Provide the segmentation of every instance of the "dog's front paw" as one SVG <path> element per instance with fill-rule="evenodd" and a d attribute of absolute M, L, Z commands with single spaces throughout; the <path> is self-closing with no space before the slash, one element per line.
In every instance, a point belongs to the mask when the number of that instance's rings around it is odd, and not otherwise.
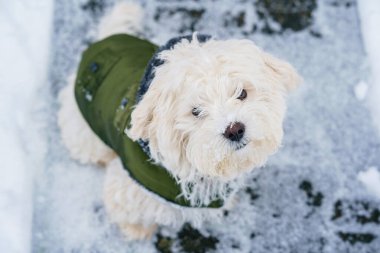
<path fill-rule="evenodd" d="M 150 239 L 155 232 L 157 228 L 156 224 L 149 226 L 145 226 L 141 224 L 137 224 L 125 223 L 119 226 L 119 227 L 121 231 L 128 241 L 129 240 L 141 240 Z"/>

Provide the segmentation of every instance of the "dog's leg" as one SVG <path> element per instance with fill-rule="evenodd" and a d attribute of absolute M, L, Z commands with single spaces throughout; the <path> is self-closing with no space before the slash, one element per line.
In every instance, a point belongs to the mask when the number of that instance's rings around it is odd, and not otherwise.
<path fill-rule="evenodd" d="M 76 103 L 74 95 L 74 89 L 75 75 L 69 77 L 69 82 L 67 86 L 60 91 L 59 98 L 60 104 L 61 106 L 58 113 L 58 124 L 60 128 L 62 140 L 73 158 L 78 160 L 82 163 L 94 163 L 102 165 L 106 164 L 116 156 L 114 152 L 99 139 L 90 128 L 82 116 Z"/>
<path fill-rule="evenodd" d="M 118 34 L 125 34 L 125 33 L 133 35 L 138 34 L 142 29 L 142 21 L 143 13 L 142 9 L 139 4 L 133 3 L 128 3 L 122 2 L 115 5 L 111 12 L 102 19 L 99 25 L 98 30 L 98 40 L 103 39 L 111 35 Z"/>
<path fill-rule="evenodd" d="M 132 240 L 147 239 L 151 237 L 156 230 L 157 226 L 155 223 L 155 214 L 158 211 L 156 207 L 157 202 L 144 192 L 140 185 L 132 180 L 124 169 L 119 158 L 116 158 L 107 165 L 106 176 L 104 187 L 104 194 L 103 194 L 105 206 L 110 220 L 118 225 L 120 230 L 128 240 Z"/>

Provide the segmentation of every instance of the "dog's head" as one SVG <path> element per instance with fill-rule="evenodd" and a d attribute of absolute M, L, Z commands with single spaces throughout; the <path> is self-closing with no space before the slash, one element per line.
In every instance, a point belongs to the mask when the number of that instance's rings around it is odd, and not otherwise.
<path fill-rule="evenodd" d="M 201 175 L 216 177 L 222 179 L 231 179 L 264 163 L 268 157 L 279 148 L 283 135 L 282 124 L 286 108 L 285 95 L 299 84 L 300 78 L 291 65 L 264 52 L 249 40 L 233 40 L 221 41 L 211 40 L 200 44 L 195 38 L 190 42 L 184 39 L 171 50 L 162 51 L 159 56 L 165 63 L 155 69 L 155 76 L 150 87 L 132 113 L 131 127 L 127 132 L 130 138 L 148 140 L 152 157 L 180 178 L 197 172 Z"/>

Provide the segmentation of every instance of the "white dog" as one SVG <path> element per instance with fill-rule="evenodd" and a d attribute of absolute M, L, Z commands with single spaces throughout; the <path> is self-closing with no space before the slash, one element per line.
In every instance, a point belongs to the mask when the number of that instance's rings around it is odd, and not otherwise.
<path fill-rule="evenodd" d="M 183 37 L 171 41 L 154 55 L 155 47 L 146 42 L 132 37 L 115 36 L 105 41 L 127 38 L 134 42 L 142 44 L 143 51 L 133 58 L 128 56 L 132 46 L 115 55 L 113 46 L 95 53 L 93 58 L 111 62 L 112 68 L 102 63 L 82 61 L 77 80 L 72 76 L 67 87 L 62 90 L 59 96 L 61 104 L 58 119 L 63 141 L 69 150 L 72 157 L 83 163 L 96 163 L 106 166 L 106 178 L 104 188 L 104 202 L 111 221 L 116 223 L 128 239 L 140 239 L 150 237 L 158 225 L 178 226 L 188 221 L 198 225 L 202 220 L 220 216 L 223 209 L 230 208 L 234 194 L 244 185 L 244 176 L 255 168 L 264 164 L 268 157 L 279 148 L 283 135 L 282 125 L 286 108 L 285 99 L 287 93 L 299 84 L 300 78 L 291 65 L 264 52 L 248 40 L 215 40 L 206 36 L 195 34 L 191 37 Z M 117 5 L 111 13 L 102 20 L 99 29 L 99 40 L 114 34 L 131 34 L 140 29 L 142 13 L 139 7 L 133 4 L 122 3 Z M 142 79 L 138 92 L 124 89 L 123 78 L 118 78 L 125 73 L 127 77 Z M 113 106 L 114 118 L 105 116 L 104 111 Z M 121 64 L 127 64 L 129 58 L 133 60 L 131 69 L 123 69 Z M 135 67 L 148 65 L 145 75 Z M 81 87 L 81 81 L 89 83 L 93 90 Z M 91 49 L 84 54 L 83 60 L 93 55 Z M 127 96 L 137 96 L 136 104 Z M 101 47 L 106 42 L 100 42 L 92 48 Z M 115 97 L 108 94 L 109 90 L 116 91 Z M 104 92 L 106 84 L 113 87 Z M 128 95 L 119 94 L 119 88 Z M 148 64 L 147 55 L 153 58 Z M 129 109 L 131 114 L 125 114 Z"/>

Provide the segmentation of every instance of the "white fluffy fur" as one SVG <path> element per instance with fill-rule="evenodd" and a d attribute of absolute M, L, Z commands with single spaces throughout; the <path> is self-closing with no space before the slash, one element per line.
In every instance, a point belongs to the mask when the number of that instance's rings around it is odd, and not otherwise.
<path fill-rule="evenodd" d="M 120 225 L 122 230 L 127 237 L 136 238 L 135 231 L 137 225 L 140 229 L 144 229 L 148 232 L 144 237 L 150 234 L 151 229 L 156 227 L 156 224 L 164 225 L 173 227 L 177 227 L 181 225 L 185 222 L 189 222 L 198 227 L 205 219 L 212 219 L 217 220 L 222 216 L 223 209 L 201 208 L 202 209 L 181 207 L 166 201 L 142 187 L 131 178 L 122 166 L 120 159 L 117 158 L 112 161 L 107 168 L 107 172 L 104 191 L 104 198 L 106 207 L 111 220 Z M 226 204 L 225 209 L 233 205 L 232 199 Z M 129 225 L 134 224 L 133 230 Z"/>
<path fill-rule="evenodd" d="M 230 202 L 225 208 L 232 207 L 231 200 L 236 191 L 244 185 L 244 175 L 254 168 L 263 165 L 267 158 L 279 148 L 283 135 L 282 124 L 286 109 L 285 100 L 286 93 L 298 85 L 300 78 L 294 69 L 287 63 L 264 52 L 248 40 L 229 40 L 223 41 L 211 40 L 200 44 L 195 37 L 191 42 L 184 40 L 176 45 L 173 50 L 163 51 L 159 56 L 166 62 L 156 69 L 154 78 L 150 88 L 132 113 L 131 127 L 125 131 L 132 140 L 143 139 L 148 140 L 152 158 L 169 170 L 182 187 L 183 195 L 195 205 L 207 204 L 216 196 Z M 222 209 L 184 208 L 168 203 L 139 185 L 130 178 L 113 152 L 94 135 L 80 114 L 74 100 L 73 89 L 74 76 L 70 78 L 69 85 L 60 93 L 61 108 L 58 115 L 63 141 L 70 151 L 71 156 L 83 162 L 102 163 L 107 164 L 107 173 L 104 188 L 104 199 L 106 208 L 111 220 L 119 225 L 122 232 L 130 239 L 150 237 L 157 224 L 176 226 L 186 221 L 198 223 L 207 218 L 220 216 Z M 99 39 L 115 33 L 130 33 L 140 29 L 141 10 L 136 5 L 123 3 L 117 5 L 110 15 L 104 18 L 99 27 Z M 244 123 L 246 127 L 243 142 L 248 145 L 242 148 L 222 136 L 227 126 L 238 121 Z M 246 89 L 248 96 L 244 101 L 237 99 L 242 89 Z M 201 112 L 199 117 L 194 117 L 191 112 L 194 107 L 200 108 Z"/>
<path fill-rule="evenodd" d="M 115 34 L 125 33 L 134 34 L 141 32 L 142 26 L 142 22 L 143 12 L 140 6 L 136 4 L 131 3 L 121 2 L 114 8 L 113 8 L 111 12 L 102 19 L 99 25 L 98 30 L 98 40 L 100 40 Z"/>
<path fill-rule="evenodd" d="M 298 75 L 290 65 L 265 53 L 248 40 L 209 41 L 205 43 L 199 43 L 195 38 L 190 42 L 184 40 L 175 46 L 173 50 L 162 52 L 160 56 L 166 63 L 156 69 L 156 75 L 148 91 L 132 113 L 132 127 L 125 132 L 134 140 L 141 138 L 149 140 L 152 157 L 167 168 L 178 180 L 182 187 L 184 194 L 194 203 L 208 201 L 215 195 L 226 198 L 226 184 L 242 188 L 236 178 L 265 163 L 268 156 L 276 151 L 280 145 L 283 136 L 282 125 L 286 107 L 285 98 L 287 91 L 295 87 L 299 81 Z M 223 133 L 228 125 L 238 121 L 246 125 L 245 142 L 249 144 L 241 150 L 236 151 L 236 145 L 223 137 Z M 248 98 L 243 101 L 236 99 L 243 88 L 248 92 Z M 199 118 L 195 118 L 191 112 L 193 107 L 199 107 L 202 111 Z M 211 186 L 216 192 L 209 191 Z M 192 188 L 191 194 L 187 189 Z"/>

